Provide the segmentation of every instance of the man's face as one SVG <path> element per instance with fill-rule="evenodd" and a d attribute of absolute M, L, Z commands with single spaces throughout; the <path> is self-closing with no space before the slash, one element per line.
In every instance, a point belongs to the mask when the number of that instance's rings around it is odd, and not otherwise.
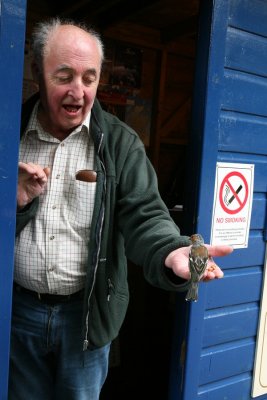
<path fill-rule="evenodd" d="M 47 44 L 43 64 L 43 73 L 40 74 L 39 80 L 39 84 L 41 100 L 41 108 L 38 116 L 43 127 L 54 136 L 62 140 L 69 135 L 72 130 L 82 123 L 88 113 L 91 109 L 95 98 L 100 76 L 101 62 L 99 49 L 95 40 L 82 30 L 76 27 L 64 25 L 60 27 L 57 31 L 53 33 Z"/>

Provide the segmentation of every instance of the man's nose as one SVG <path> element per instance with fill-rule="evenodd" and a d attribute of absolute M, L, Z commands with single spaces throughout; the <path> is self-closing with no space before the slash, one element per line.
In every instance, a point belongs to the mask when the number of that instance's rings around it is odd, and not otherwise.
<path fill-rule="evenodd" d="M 69 90 L 68 93 L 70 95 L 76 100 L 82 99 L 84 95 L 84 90 L 82 81 L 79 79 L 77 79 L 73 81 Z"/>

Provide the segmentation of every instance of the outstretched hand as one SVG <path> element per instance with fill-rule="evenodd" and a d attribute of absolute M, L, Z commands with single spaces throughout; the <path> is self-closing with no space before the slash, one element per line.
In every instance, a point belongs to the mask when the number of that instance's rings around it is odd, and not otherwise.
<path fill-rule="evenodd" d="M 179 248 L 171 252 L 167 257 L 165 261 L 165 266 L 173 271 L 175 275 L 187 280 L 191 279 L 190 278 L 189 263 L 189 254 L 191 246 Z M 206 270 L 203 276 L 202 280 L 209 281 L 214 279 L 218 279 L 223 277 L 223 272 L 218 265 L 214 263 L 213 257 L 221 257 L 230 254 L 233 250 L 232 246 L 221 245 L 217 245 L 213 246 L 206 244 L 204 245 L 208 248 L 209 258 Z"/>
<path fill-rule="evenodd" d="M 19 210 L 24 207 L 32 201 L 36 197 L 43 193 L 46 187 L 49 174 L 50 174 L 50 168 L 44 168 L 37 164 L 31 163 L 27 163 L 19 162 L 18 182 L 17 199 L 17 205 Z"/>

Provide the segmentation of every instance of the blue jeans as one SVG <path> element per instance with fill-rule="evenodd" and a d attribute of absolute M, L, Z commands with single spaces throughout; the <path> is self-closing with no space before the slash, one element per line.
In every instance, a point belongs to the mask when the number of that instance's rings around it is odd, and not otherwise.
<path fill-rule="evenodd" d="M 14 291 L 13 298 L 13 309 L 11 333 L 10 365 L 9 380 L 9 400 L 98 400 L 100 392 L 107 375 L 110 344 L 98 349 L 83 351 L 82 347 L 83 341 L 81 331 L 83 301 L 79 299 L 74 301 L 50 306 L 42 303 L 29 294 Z"/>

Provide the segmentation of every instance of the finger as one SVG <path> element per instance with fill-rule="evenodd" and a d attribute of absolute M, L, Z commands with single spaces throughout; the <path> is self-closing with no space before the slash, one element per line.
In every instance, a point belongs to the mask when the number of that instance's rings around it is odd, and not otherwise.
<path fill-rule="evenodd" d="M 208 249 L 209 255 L 215 257 L 225 256 L 233 252 L 233 247 L 225 245 L 217 245 L 213 246 L 209 245 L 205 245 Z"/>
<path fill-rule="evenodd" d="M 35 179 L 40 181 L 41 182 L 46 182 L 47 180 L 48 175 L 50 170 L 48 167 L 44 168 L 37 164 L 35 164 L 31 162 L 28 163 L 28 164 L 31 169 L 32 173 L 33 174 Z"/>
<path fill-rule="evenodd" d="M 209 281 L 215 279 L 219 279 L 223 278 L 224 274 L 222 270 L 218 267 L 217 266 L 216 270 L 212 271 L 209 271 L 207 270 L 203 279 L 205 281 Z"/>
<path fill-rule="evenodd" d="M 49 176 L 51 172 L 51 169 L 49 167 L 45 167 L 43 170 L 46 175 L 46 177 L 50 177 Z"/>
<path fill-rule="evenodd" d="M 217 278 L 218 279 L 223 277 L 224 275 L 223 271 L 221 269 L 214 261 L 212 257 L 209 257 L 209 259 L 207 265 L 207 266 L 204 277 L 208 280 Z"/>
<path fill-rule="evenodd" d="M 34 174 L 35 172 L 35 168 L 33 168 L 33 166 L 29 164 L 21 162 L 18 163 L 19 172 L 25 172 L 29 174 Z"/>
<path fill-rule="evenodd" d="M 19 162 L 18 166 L 19 168 L 20 174 L 22 171 L 22 173 L 24 172 L 28 174 L 33 176 L 36 179 L 42 179 L 47 176 L 46 175 L 44 172 L 43 168 L 40 165 L 32 163 L 32 162 L 27 163 Z"/>
<path fill-rule="evenodd" d="M 214 274 L 215 278 L 218 279 L 223 278 L 224 274 L 224 273 L 217 265 L 217 267 L 213 272 L 209 272 L 210 274 Z"/>

